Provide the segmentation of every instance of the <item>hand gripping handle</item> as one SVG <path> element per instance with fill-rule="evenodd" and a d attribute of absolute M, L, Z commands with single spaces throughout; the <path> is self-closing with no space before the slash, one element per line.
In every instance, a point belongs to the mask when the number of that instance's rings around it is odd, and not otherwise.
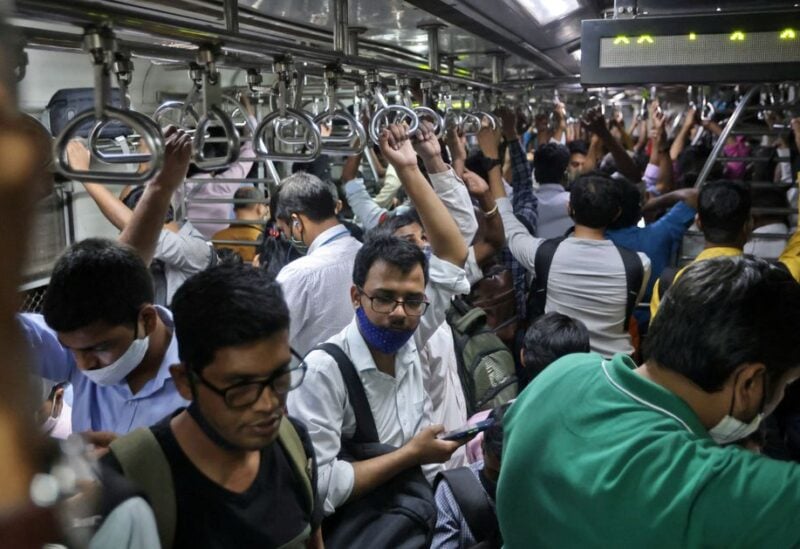
<path fill-rule="evenodd" d="M 391 123 L 398 123 L 402 120 L 408 118 L 410 122 L 408 129 L 408 134 L 411 135 L 417 131 L 419 125 L 419 121 L 416 113 L 411 109 L 402 105 L 388 105 L 379 109 L 373 116 L 369 125 L 369 133 L 370 137 L 375 144 L 379 143 L 381 130 L 387 125 Z M 390 122 L 389 116 L 392 112 L 397 113 L 393 121 Z"/>

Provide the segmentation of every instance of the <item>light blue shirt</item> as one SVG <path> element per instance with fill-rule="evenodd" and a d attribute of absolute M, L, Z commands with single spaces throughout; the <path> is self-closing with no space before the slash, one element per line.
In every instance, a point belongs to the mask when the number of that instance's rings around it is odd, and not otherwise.
<path fill-rule="evenodd" d="M 30 346 L 30 357 L 34 373 L 53 381 L 68 381 L 72 384 L 74 393 L 72 413 L 73 432 L 94 431 L 110 431 L 123 435 L 137 428 L 153 425 L 178 408 L 189 405 L 179 394 L 169 371 L 170 366 L 179 363 L 177 339 L 175 335 L 171 312 L 165 308 L 156 306 L 160 318 L 173 333 L 157 375 L 146 384 L 134 395 L 125 381 L 109 386 L 102 386 L 94 383 L 78 368 L 71 351 L 61 345 L 54 330 L 47 326 L 42 315 L 34 314 L 18 315 L 21 327 Z"/>

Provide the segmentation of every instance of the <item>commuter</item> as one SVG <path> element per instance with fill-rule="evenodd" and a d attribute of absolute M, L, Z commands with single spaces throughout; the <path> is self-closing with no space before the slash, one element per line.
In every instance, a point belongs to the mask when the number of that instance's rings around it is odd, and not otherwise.
<path fill-rule="evenodd" d="M 696 218 L 696 223 L 705 236 L 704 249 L 693 261 L 699 262 L 712 258 L 724 256 L 739 256 L 743 254 L 743 250 L 752 228 L 751 205 L 752 198 L 748 186 L 743 182 L 720 180 L 707 183 L 701 188 L 698 199 L 698 212 Z M 778 258 L 780 264 L 787 268 L 795 279 L 800 280 L 800 231 L 795 231 Z M 650 304 L 651 319 L 655 318 L 664 295 L 675 280 L 681 276 L 683 270 L 665 269 L 655 283 Z"/>
<path fill-rule="evenodd" d="M 590 339 L 588 330 L 582 321 L 559 313 L 551 312 L 543 315 L 536 319 L 526 330 L 521 357 L 524 375 L 520 382 L 520 391 L 526 386 L 548 366 L 560 358 L 573 353 L 590 353 Z"/>
<path fill-rule="evenodd" d="M 533 237 L 514 216 L 503 188 L 494 179 L 491 183 L 505 228 L 508 244 L 513 255 L 534 279 L 531 304 L 528 309 L 529 319 L 546 312 L 554 311 L 582 320 L 589 330 L 592 350 L 609 357 L 617 353 L 631 354 L 634 350 L 627 326 L 633 308 L 644 291 L 649 276 L 650 262 L 646 255 L 617 247 L 605 237 L 605 230 L 621 213 L 621 194 L 619 183 L 601 176 L 587 174 L 575 181 L 571 187 L 569 208 L 576 227 L 573 235 L 562 240 L 547 240 Z"/>
<path fill-rule="evenodd" d="M 585 141 L 579 140 L 568 141 L 567 147 L 570 153 L 569 163 L 567 169 L 567 185 L 571 184 L 577 177 L 583 173 L 585 165 L 586 156 L 588 152 L 588 147 Z"/>
<path fill-rule="evenodd" d="M 430 549 L 459 549 L 479 546 L 486 549 L 503 547 L 497 520 L 495 505 L 497 481 L 500 473 L 503 445 L 503 422 L 504 416 L 509 404 L 492 409 L 487 418 L 494 423 L 482 434 L 482 460 L 473 463 L 469 466 L 442 472 L 437 479 L 435 497 L 437 509 L 437 523 Z"/>
<path fill-rule="evenodd" d="M 800 287 L 787 272 L 760 260 L 724 257 L 693 263 L 673 285 L 652 325 L 646 344 L 646 361 L 639 367 L 622 354 L 609 361 L 593 354 L 577 354 L 561 359 L 538 376 L 507 413 L 503 465 L 498 486 L 497 511 L 506 548 L 540 546 L 612 547 L 797 546 L 800 535 L 795 525 L 800 469 L 797 464 L 777 461 L 731 444 L 751 435 L 782 399 L 786 386 L 799 377 L 797 331 L 800 327 Z"/>
<path fill-rule="evenodd" d="M 575 225 L 569 214 L 569 193 L 562 184 L 565 172 L 570 163 L 571 156 L 569 150 L 565 146 L 554 143 L 548 143 L 539 146 L 534 155 L 534 176 L 539 185 L 535 193 L 538 203 L 538 215 L 537 236 L 541 238 L 557 238 L 565 235 Z"/>
<path fill-rule="evenodd" d="M 460 444 L 436 439 L 444 428 L 440 425 L 430 426 L 431 401 L 423 385 L 424 374 L 418 351 L 443 322 L 451 297 L 469 291 L 462 265 L 468 252 L 457 226 L 417 167 L 417 158 L 403 127 L 392 126 L 381 134 L 381 148 L 384 155 L 395 167 L 409 196 L 419 207 L 432 252 L 429 262 L 419 246 L 399 237 L 377 234 L 369 237 L 355 259 L 350 305 L 356 309 L 356 319 L 340 333 L 329 339 L 344 354 L 336 360 L 329 349 L 315 350 L 305 358 L 309 369 L 306 381 L 289 399 L 289 411 L 305 422 L 315 446 L 320 466 L 319 491 L 325 502 L 325 513 L 330 515 L 383 486 L 394 476 L 422 464 L 434 464 L 447 461 Z M 347 462 L 340 454 L 341 450 L 363 440 L 352 440 L 357 428 L 362 435 L 370 419 L 374 420 L 376 441 L 398 448 L 381 456 Z M 359 386 L 363 384 L 367 409 L 360 408 L 342 372 L 353 371 Z M 432 478 L 440 467 L 425 467 L 427 477 Z"/>
<path fill-rule="evenodd" d="M 190 222 L 177 223 L 170 202 L 176 189 L 182 184 L 190 160 L 191 140 L 180 130 L 171 127 L 166 130 L 165 165 L 157 178 L 150 185 L 133 188 L 122 201 L 114 196 L 104 185 L 96 183 L 84 183 L 84 187 L 97 204 L 103 214 L 121 233 L 119 237 L 120 242 L 130 245 L 139 253 L 151 271 L 155 285 L 155 304 L 166 306 L 182 283 L 191 275 L 215 263 L 216 256 L 212 247 Z M 76 139 L 67 144 L 69 159 L 73 169 L 84 170 L 89 169 L 89 151 Z"/>
<path fill-rule="evenodd" d="M 286 416 L 284 409 L 287 393 L 303 383 L 304 365 L 292 363 L 293 354 L 288 341 L 289 314 L 279 287 L 261 271 L 248 266 L 215 266 L 191 278 L 177 293 L 173 305 L 180 354 L 171 369 L 181 395 L 192 404 L 175 411 L 148 429 L 139 430 L 115 441 L 103 461 L 126 476 L 147 494 L 154 508 L 163 547 L 231 547 L 321 547 L 315 489 L 316 471 L 313 448 L 302 424 Z"/>
<path fill-rule="evenodd" d="M 326 184 L 316 176 L 300 171 L 283 180 L 278 195 L 275 214 L 277 225 L 290 240 L 295 249 L 304 255 L 281 268 L 277 278 L 282 287 L 292 320 L 290 327 L 290 341 L 297 352 L 304 355 L 318 343 L 341 331 L 354 317 L 347 289 L 350 283 L 353 261 L 361 245 L 337 219 L 335 209 L 335 200 Z"/>
<path fill-rule="evenodd" d="M 772 212 L 753 212 L 753 230 L 744 248 L 744 254 L 754 255 L 769 260 L 777 260 L 783 251 L 790 235 L 788 215 Z M 752 208 L 789 209 L 789 204 L 786 194 L 781 188 L 772 189 L 766 188 L 752 188 Z M 773 237 L 760 236 L 764 233 L 774 235 L 783 235 L 778 237 Z"/>
<path fill-rule="evenodd" d="M 253 225 L 236 224 L 221 230 L 213 235 L 212 240 L 250 241 L 257 244 L 263 237 L 264 231 L 263 221 L 268 217 L 269 209 L 263 191 L 255 187 L 248 186 L 238 188 L 232 197 L 236 200 L 242 200 L 255 201 L 251 203 L 235 203 L 233 208 L 236 221 L 244 222 L 253 221 Z M 253 262 L 256 246 L 224 244 L 213 244 L 217 250 L 227 249 L 232 250 L 239 254 L 244 262 Z"/>
<path fill-rule="evenodd" d="M 54 267 L 43 305 L 43 314 L 21 314 L 19 319 L 29 344 L 31 360 L 35 373 L 54 382 L 69 381 L 73 387 L 72 432 L 96 432 L 89 439 L 99 445 L 106 445 L 115 435 L 102 432 L 124 434 L 136 428 L 152 424 L 185 403 L 176 388 L 168 368 L 178 360 L 178 344 L 173 331 L 172 313 L 165 308 L 153 304 L 153 282 L 140 257 L 130 248 L 108 240 L 88 239 L 74 245 L 63 254 Z"/>

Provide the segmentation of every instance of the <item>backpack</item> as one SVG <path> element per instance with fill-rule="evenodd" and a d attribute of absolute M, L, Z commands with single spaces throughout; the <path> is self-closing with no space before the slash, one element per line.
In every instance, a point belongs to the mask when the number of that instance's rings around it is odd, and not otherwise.
<path fill-rule="evenodd" d="M 500 548 L 502 545 L 496 513 L 482 484 L 469 467 L 460 467 L 438 473 L 435 484 L 438 488 L 439 482 L 446 482 L 463 517 L 476 542 L 475 546 Z"/>
<path fill-rule="evenodd" d="M 534 261 L 534 272 L 535 276 L 528 300 L 528 322 L 544 314 L 546 304 L 548 279 L 553 259 L 558 247 L 567 237 L 560 237 L 543 241 L 537 250 Z M 621 246 L 615 246 L 621 257 L 625 271 L 627 295 L 623 332 L 628 332 L 629 322 L 637 305 L 638 297 L 644 278 L 644 270 L 637 252 Z"/>
<path fill-rule="evenodd" d="M 173 546 L 176 523 L 176 500 L 172 475 L 170 465 L 161 447 L 152 431 L 148 428 L 139 428 L 111 443 L 110 450 L 121 466 L 125 477 L 144 492 L 148 499 L 155 516 L 162 548 L 169 549 Z M 302 442 L 294 427 L 288 419 L 284 418 L 280 423 L 278 440 L 302 482 L 308 506 L 309 514 L 313 514 L 315 504 L 310 467 L 310 457 L 306 455 Z"/>
<path fill-rule="evenodd" d="M 420 467 L 416 466 L 402 472 L 371 492 L 346 503 L 337 509 L 334 514 L 324 519 L 322 529 L 325 547 L 329 549 L 371 548 L 376 549 L 426 549 L 430 546 L 437 514 L 432 487 L 425 478 Z M 356 368 L 341 348 L 331 343 L 325 343 L 315 348 L 327 353 L 335 359 L 344 381 L 349 401 L 353 409 L 356 420 L 356 431 L 351 439 L 342 439 L 342 449 L 338 459 L 351 462 L 366 460 L 395 451 L 396 447 L 380 443 L 372 412 Z"/>
<path fill-rule="evenodd" d="M 509 349 L 497 335 L 487 325 L 487 315 L 481 308 L 468 305 L 461 297 L 455 297 L 447 314 L 447 321 L 452 330 L 459 375 L 466 398 L 468 417 L 479 411 L 491 409 L 517 398 L 518 386 L 513 355 Z"/>

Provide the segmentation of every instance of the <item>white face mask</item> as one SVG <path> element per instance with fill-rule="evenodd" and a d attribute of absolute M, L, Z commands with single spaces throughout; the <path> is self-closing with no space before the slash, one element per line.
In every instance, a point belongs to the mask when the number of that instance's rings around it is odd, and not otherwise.
<path fill-rule="evenodd" d="M 93 370 L 84 370 L 83 374 L 87 376 L 91 381 L 99 385 L 114 385 L 124 380 L 142 361 L 149 347 L 149 335 L 141 339 L 135 339 L 123 355 L 111 364 L 105 367 Z"/>
<path fill-rule="evenodd" d="M 714 427 L 708 431 L 714 441 L 721 445 L 729 444 L 744 439 L 756 431 L 759 427 L 764 416 L 764 413 L 759 413 L 751 422 L 745 423 L 728 414 Z"/>
<path fill-rule="evenodd" d="M 766 396 L 766 391 L 762 397 L 761 412 L 747 424 L 732 416 L 735 397 L 735 392 L 732 398 L 729 413 L 715 426 L 709 430 L 709 434 L 715 442 L 721 445 L 729 444 L 745 438 L 757 431 L 764 417 L 763 409 Z M 734 380 L 734 391 L 736 383 Z"/>

